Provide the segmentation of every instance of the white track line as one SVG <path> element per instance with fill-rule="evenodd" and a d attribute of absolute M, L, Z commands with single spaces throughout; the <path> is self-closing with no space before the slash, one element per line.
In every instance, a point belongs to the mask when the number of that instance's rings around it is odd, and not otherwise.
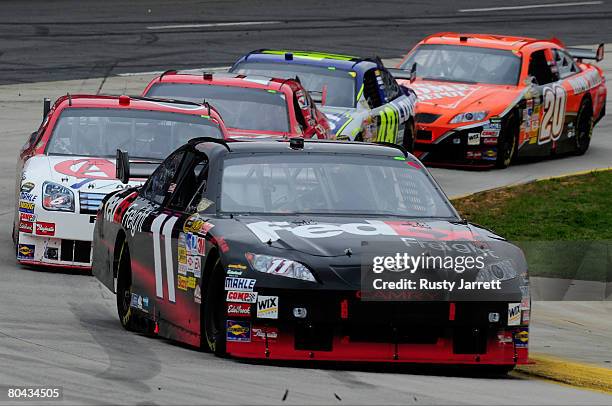
<path fill-rule="evenodd" d="M 492 7 L 486 8 L 460 9 L 457 11 L 461 13 L 468 12 L 496 11 L 501 10 L 514 10 L 527 9 L 542 8 L 565 7 L 577 6 L 590 5 L 595 5 L 602 4 L 604 1 L 587 1 L 583 2 L 556 3 L 538 4 L 516 6 Z"/>
<path fill-rule="evenodd" d="M 219 27 L 234 26 L 264 25 L 276 24 L 280 24 L 280 21 L 246 21 L 244 22 L 237 22 L 215 23 L 189 24 L 172 25 L 152 26 L 148 26 L 147 29 L 152 30 L 174 29 L 193 28 Z"/>

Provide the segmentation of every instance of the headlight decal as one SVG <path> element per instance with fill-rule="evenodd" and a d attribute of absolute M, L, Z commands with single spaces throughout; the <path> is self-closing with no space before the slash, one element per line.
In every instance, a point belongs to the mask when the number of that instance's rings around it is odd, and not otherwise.
<path fill-rule="evenodd" d="M 42 196 L 42 206 L 47 210 L 54 211 L 75 212 L 75 204 L 74 193 L 68 188 L 62 185 L 52 182 L 44 182 L 42 186 L 43 195 Z"/>
<path fill-rule="evenodd" d="M 316 279 L 307 267 L 300 263 L 295 261 L 283 258 L 266 255 L 255 254 L 246 252 L 245 257 L 253 269 L 259 272 L 285 277 L 303 280 L 305 281 L 316 282 Z"/>

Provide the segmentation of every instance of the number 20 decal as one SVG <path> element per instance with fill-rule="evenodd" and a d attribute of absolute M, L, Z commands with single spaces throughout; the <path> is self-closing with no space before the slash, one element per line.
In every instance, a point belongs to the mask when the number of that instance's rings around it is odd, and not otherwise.
<path fill-rule="evenodd" d="M 565 119 L 566 105 L 567 95 L 565 90 L 562 86 L 554 85 L 555 86 L 543 88 L 543 116 L 538 140 L 538 144 L 544 144 L 549 142 L 558 140 L 563 130 Z"/>

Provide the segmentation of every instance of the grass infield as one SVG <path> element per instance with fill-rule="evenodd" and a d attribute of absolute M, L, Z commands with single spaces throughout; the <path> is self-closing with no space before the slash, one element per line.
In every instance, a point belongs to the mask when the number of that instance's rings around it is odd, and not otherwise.
<path fill-rule="evenodd" d="M 453 204 L 462 215 L 471 222 L 484 226 L 519 245 L 525 252 L 530 268 L 530 275 L 537 276 L 603 281 L 612 281 L 612 171 L 601 171 L 580 175 L 538 181 L 522 185 L 482 192 L 453 200 Z"/>

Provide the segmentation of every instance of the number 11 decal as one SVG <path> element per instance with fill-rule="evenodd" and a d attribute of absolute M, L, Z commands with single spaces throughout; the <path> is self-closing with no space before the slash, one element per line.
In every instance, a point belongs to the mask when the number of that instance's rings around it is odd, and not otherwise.
<path fill-rule="evenodd" d="M 554 85 L 551 87 L 545 87 L 543 90 L 543 116 L 538 140 L 538 144 L 544 144 L 549 142 L 558 140 L 563 130 L 565 119 L 567 94 L 564 88 L 559 85 Z"/>

